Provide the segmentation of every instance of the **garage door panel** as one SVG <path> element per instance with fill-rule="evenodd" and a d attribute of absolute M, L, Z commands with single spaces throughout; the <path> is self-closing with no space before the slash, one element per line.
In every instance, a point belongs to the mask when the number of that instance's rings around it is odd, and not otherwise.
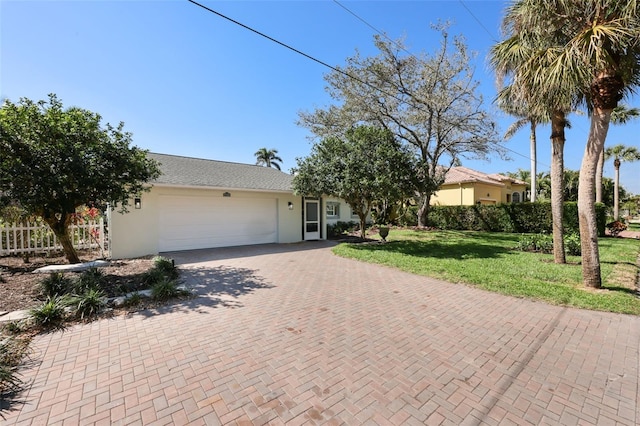
<path fill-rule="evenodd" d="M 159 232 L 159 251 L 166 251 L 253 244 L 272 243 L 277 241 L 277 207 L 275 199 L 234 198 L 222 198 L 160 195 Z"/>

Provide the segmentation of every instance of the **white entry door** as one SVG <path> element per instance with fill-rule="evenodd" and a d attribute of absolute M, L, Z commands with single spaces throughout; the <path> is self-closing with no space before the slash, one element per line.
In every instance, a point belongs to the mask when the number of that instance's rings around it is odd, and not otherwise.
<path fill-rule="evenodd" d="M 305 199 L 304 204 L 305 202 L 304 233 L 304 240 L 316 240 L 320 239 L 320 204 L 319 200 Z"/>

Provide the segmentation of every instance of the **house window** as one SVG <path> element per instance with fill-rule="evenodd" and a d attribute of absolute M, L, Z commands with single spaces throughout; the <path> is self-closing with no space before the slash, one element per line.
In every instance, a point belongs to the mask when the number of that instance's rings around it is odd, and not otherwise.
<path fill-rule="evenodd" d="M 506 194 L 506 202 L 509 203 L 511 202 L 511 194 Z"/>
<path fill-rule="evenodd" d="M 520 203 L 520 194 L 518 192 L 514 192 L 512 195 L 513 203 Z"/>
<path fill-rule="evenodd" d="M 339 217 L 339 203 L 333 202 L 328 202 L 326 205 L 326 215 L 328 218 L 332 218 Z"/>

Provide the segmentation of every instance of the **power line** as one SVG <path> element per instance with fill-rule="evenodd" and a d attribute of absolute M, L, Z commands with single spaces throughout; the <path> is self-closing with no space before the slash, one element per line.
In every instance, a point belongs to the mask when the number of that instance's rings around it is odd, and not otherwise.
<path fill-rule="evenodd" d="M 186 0 L 189 2 L 203 9 L 235 24 L 275 43 L 283 47 L 303 56 L 313 61 L 360 83 L 372 89 L 397 100 L 403 103 L 407 103 L 407 101 L 383 90 L 357 77 L 328 64 L 325 62 L 299 50 L 287 44 L 265 34 L 251 27 L 229 17 L 194 0 Z M 387 37 L 374 27 L 335 0 L 334 2 L 367 25 L 384 36 Z M 505 146 L 501 148 L 530 160 L 530 157 L 515 151 Z M 416 57 L 410 52 L 403 49 L 412 56 Z M 390 42 L 395 43 L 392 39 Z"/>
<path fill-rule="evenodd" d="M 337 5 L 370 28 L 382 36 L 402 50 L 411 56 L 417 59 L 413 53 L 408 51 L 401 45 L 387 36 L 385 33 L 377 28 L 353 11 L 345 6 L 338 0 L 333 0 Z M 490 32 L 465 4 L 463 0 L 459 0 L 462 5 L 467 11 L 485 31 L 491 38 L 495 42 L 497 42 Z M 504 146 L 502 147 L 508 151 L 531 161 L 530 156 L 521 153 Z M 536 160 L 536 164 L 547 167 L 551 167 L 540 162 Z"/>
<path fill-rule="evenodd" d="M 467 11 L 472 17 L 489 36 L 492 40 L 492 41 L 497 43 L 498 42 L 493 35 L 493 33 L 489 31 L 483 23 L 469 8 L 465 3 L 463 0 L 459 0 L 459 2 Z"/>

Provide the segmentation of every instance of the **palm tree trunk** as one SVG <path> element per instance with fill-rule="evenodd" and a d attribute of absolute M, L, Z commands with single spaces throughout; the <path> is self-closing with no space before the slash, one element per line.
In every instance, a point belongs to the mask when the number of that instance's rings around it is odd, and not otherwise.
<path fill-rule="evenodd" d="M 596 203 L 602 203 L 602 189 L 603 191 L 602 183 L 604 163 L 605 159 L 604 158 L 604 148 L 599 157 L 597 165 L 596 181 L 595 183 L 596 187 L 595 189 L 596 193 L 596 197 L 595 199 Z"/>
<path fill-rule="evenodd" d="M 560 264 L 566 263 L 564 247 L 563 211 L 564 209 L 564 190 L 563 186 L 564 164 L 563 152 L 564 152 L 565 135 L 564 130 L 566 122 L 564 112 L 555 111 L 551 120 L 552 133 L 551 137 L 552 147 L 551 176 L 551 203 L 554 262 Z"/>
<path fill-rule="evenodd" d="M 537 154 L 536 147 L 537 143 L 536 136 L 536 123 L 532 120 L 530 123 L 531 128 L 530 135 L 530 152 L 531 184 L 531 192 L 530 201 L 535 202 L 537 197 L 536 196 L 536 189 L 537 181 L 536 183 L 537 163 Z"/>
<path fill-rule="evenodd" d="M 618 221 L 619 217 L 619 177 L 620 161 L 617 157 L 614 161 L 614 168 L 615 172 L 614 177 L 614 220 Z"/>
<path fill-rule="evenodd" d="M 582 257 L 582 268 L 583 282 L 586 287 L 601 288 L 601 276 L 596 216 L 594 195 L 595 187 L 595 180 L 599 158 L 603 151 L 611 114 L 611 109 L 594 108 L 591 119 L 590 131 L 581 165 L 578 198 L 578 210 Z"/>

